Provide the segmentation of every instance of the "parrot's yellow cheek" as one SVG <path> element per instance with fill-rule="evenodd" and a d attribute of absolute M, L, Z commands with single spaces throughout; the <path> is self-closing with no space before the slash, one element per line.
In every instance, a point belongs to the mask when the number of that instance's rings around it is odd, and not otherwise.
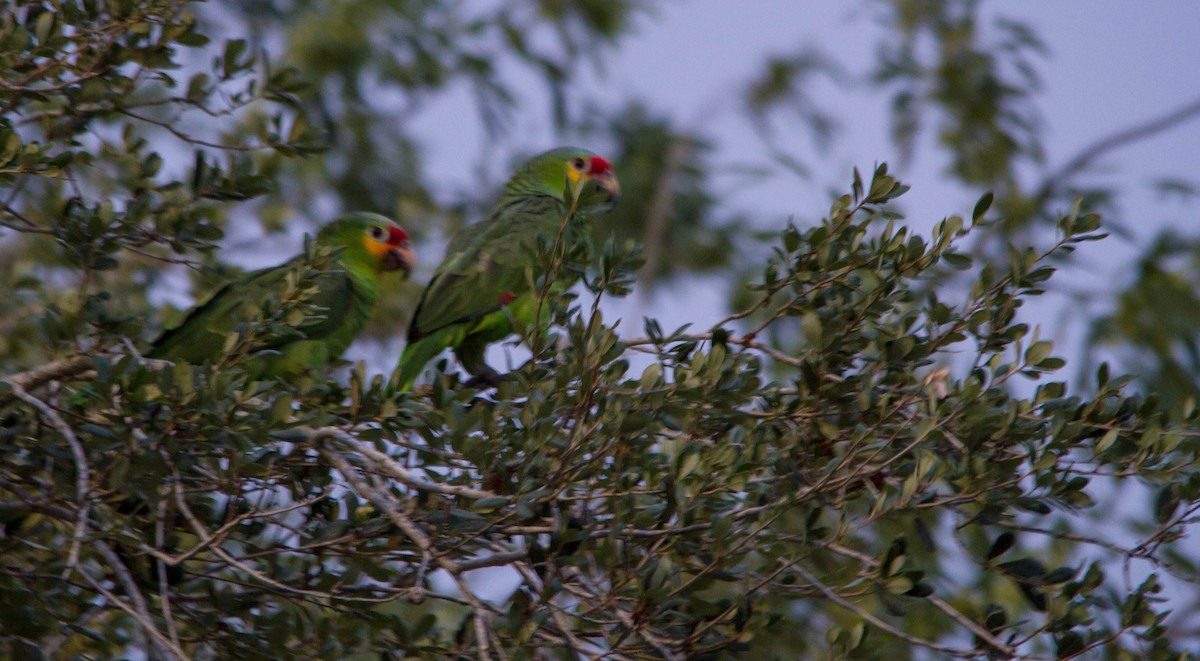
<path fill-rule="evenodd" d="M 363 236 L 363 245 L 366 250 L 377 258 L 381 258 L 390 250 L 388 245 L 375 240 L 368 236 Z"/>

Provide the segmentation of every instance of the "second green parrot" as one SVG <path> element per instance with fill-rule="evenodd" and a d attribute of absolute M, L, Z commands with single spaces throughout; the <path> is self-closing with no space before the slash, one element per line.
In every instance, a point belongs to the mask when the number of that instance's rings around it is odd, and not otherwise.
<path fill-rule="evenodd" d="M 446 348 L 452 348 L 463 367 L 480 381 L 492 383 L 500 376 L 484 362 L 485 347 L 515 332 L 514 324 L 531 325 L 538 314 L 534 286 L 542 278 L 547 246 L 558 246 L 570 261 L 585 261 L 590 248 L 590 228 L 586 214 L 610 210 L 617 203 L 620 192 L 618 181 L 608 160 L 585 149 L 567 147 L 550 150 L 528 161 L 510 178 L 500 198 L 484 220 L 464 228 L 451 238 L 444 258 L 420 298 L 408 330 L 408 343 L 399 362 L 399 388 L 409 390 L 426 364 Z M 566 290 L 575 279 L 568 275 L 553 283 L 557 290 Z"/>
<path fill-rule="evenodd" d="M 255 357 L 248 368 L 256 378 L 318 370 L 341 355 L 363 328 L 374 309 L 384 273 L 398 271 L 407 276 L 413 265 L 413 253 L 407 233 L 389 219 L 375 214 L 359 212 L 346 214 L 320 228 L 313 247 L 338 249 L 333 268 L 312 275 L 312 292 L 303 301 L 315 314 L 306 314 L 294 329 L 297 334 L 263 338 L 251 343 L 251 352 L 266 352 Z M 227 339 L 242 325 L 262 320 L 264 304 L 280 296 L 305 269 L 302 256 L 280 265 L 248 273 L 224 286 L 204 304 L 196 307 L 177 327 L 167 330 L 157 339 L 147 357 L 200 364 L 215 362 L 225 355 Z"/>

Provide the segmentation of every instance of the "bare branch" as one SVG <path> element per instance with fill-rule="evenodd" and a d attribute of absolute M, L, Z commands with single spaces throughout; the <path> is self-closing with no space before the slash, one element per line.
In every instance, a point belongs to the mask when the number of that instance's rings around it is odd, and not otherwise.
<path fill-rule="evenodd" d="M 794 565 L 793 570 L 821 592 L 827 598 L 871 624 L 875 627 L 891 635 L 899 638 L 913 645 L 930 649 L 959 658 L 977 658 L 980 654 L 980 650 L 971 650 L 948 647 L 930 640 L 915 637 L 887 623 L 865 610 L 853 604 L 828 587 L 813 575 L 800 565 Z M 1015 656 L 1015 652 L 1004 645 L 999 650 L 1010 657 Z"/>
<path fill-rule="evenodd" d="M 179 639 L 172 612 L 170 592 L 170 582 L 168 578 L 166 564 L 161 562 L 155 563 L 155 567 L 159 584 L 159 591 L 160 605 L 164 620 L 167 625 L 167 633 L 174 645 L 179 646 Z M 155 545 L 161 549 L 165 544 L 165 521 L 167 517 L 167 499 L 161 499 L 158 504 L 156 512 L 155 529 Z"/>
<path fill-rule="evenodd" d="M 457 562 L 460 571 L 465 572 L 488 567 L 503 566 L 507 566 L 519 561 L 528 559 L 528 553 L 524 550 L 499 553 L 501 552 Z"/>
<path fill-rule="evenodd" d="M 342 443 L 372 462 L 374 468 L 408 486 L 418 490 L 476 499 L 492 497 L 496 495 L 492 492 L 464 486 L 444 484 L 430 481 L 418 476 L 412 471 L 404 467 L 391 457 L 365 443 L 360 442 L 348 433 L 338 428 L 324 427 L 313 431 L 309 439 L 319 447 L 327 437 Z"/>
<path fill-rule="evenodd" d="M 48 419 L 64 438 L 70 447 L 76 470 L 76 498 L 77 510 L 75 514 L 75 526 L 62 578 L 66 579 L 78 564 L 80 550 L 86 531 L 90 508 L 90 472 L 86 455 L 74 431 L 57 413 L 50 405 L 32 396 L 21 386 L 10 382 L 9 386 L 15 396 L 35 408 Z"/>
<path fill-rule="evenodd" d="M 643 252 L 645 259 L 641 278 L 645 287 L 641 292 L 643 300 L 653 286 L 659 264 L 663 251 L 663 239 L 670 214 L 670 205 L 674 198 L 676 183 L 680 170 L 692 147 L 692 140 L 682 136 L 674 136 L 670 141 L 666 151 L 665 160 L 645 221 L 645 244 Z"/>
<path fill-rule="evenodd" d="M 434 546 L 428 536 L 406 515 L 402 512 L 395 502 L 363 480 L 356 469 L 345 459 L 327 447 L 323 447 L 318 450 L 343 476 L 351 486 L 382 512 L 413 541 L 422 553 L 436 558 L 437 565 L 455 575 L 461 574 L 462 570 L 459 565 L 445 556 L 433 554 Z"/>
<path fill-rule="evenodd" d="M 90 369 L 94 360 L 94 356 L 77 355 L 66 358 L 60 359 L 34 369 L 10 375 L 0 378 L 0 382 L 6 383 L 13 388 L 12 392 L 0 392 L 0 407 L 16 397 L 16 389 L 30 390 L 50 381 L 76 376 Z"/>
<path fill-rule="evenodd" d="M 154 623 L 151 617 L 144 597 L 141 593 L 131 575 L 118 556 L 105 542 L 95 542 L 94 547 L 103 556 L 132 602 L 132 606 L 104 587 L 102 583 L 94 577 L 85 569 L 81 568 L 80 573 L 93 588 L 136 620 L 143 631 L 150 636 L 151 641 L 165 658 L 185 660 L 190 658 L 186 653 L 163 634 Z"/>
<path fill-rule="evenodd" d="M 1124 129 L 1098 140 L 1084 148 L 1061 167 L 1046 177 L 1035 193 L 1034 199 L 1043 202 L 1055 194 L 1067 181 L 1087 168 L 1094 162 L 1109 152 L 1171 129 L 1200 115 L 1200 98 L 1161 116 Z"/>

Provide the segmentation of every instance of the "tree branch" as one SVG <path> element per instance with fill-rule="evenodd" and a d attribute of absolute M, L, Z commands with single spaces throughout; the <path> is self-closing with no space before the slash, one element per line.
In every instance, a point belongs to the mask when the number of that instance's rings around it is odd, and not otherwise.
<path fill-rule="evenodd" d="M 80 548 L 85 537 L 90 506 L 90 472 L 86 455 L 74 431 L 57 413 L 50 405 L 32 396 L 21 386 L 9 382 L 13 395 L 35 408 L 43 415 L 50 420 L 55 429 L 62 435 L 70 447 L 76 470 L 76 498 L 77 510 L 75 514 L 75 525 L 70 547 L 62 577 L 64 581 L 76 567 L 79 559 Z"/>
<path fill-rule="evenodd" d="M 967 650 L 949 647 L 930 640 L 915 637 L 887 623 L 865 610 L 853 604 L 838 594 L 801 566 L 797 564 L 793 567 L 794 571 L 816 588 L 827 598 L 871 624 L 875 627 L 910 644 L 930 649 L 959 658 L 975 658 L 980 655 L 978 650 Z M 999 650 L 1010 657 L 1014 657 L 1016 652 L 1003 645 Z"/>
<path fill-rule="evenodd" d="M 105 542 L 97 542 L 94 546 L 105 559 L 109 567 L 116 575 L 119 582 L 133 603 L 132 607 L 110 591 L 86 570 L 81 568 L 80 572 L 88 583 L 98 592 L 132 617 L 150 637 L 165 658 L 185 660 L 189 658 L 187 654 L 164 635 L 155 625 L 151 617 L 144 597 L 141 593 L 131 575 L 118 556 Z"/>
<path fill-rule="evenodd" d="M 0 383 L 7 383 L 13 390 L 9 392 L 0 392 L 0 407 L 17 397 L 16 393 L 18 389 L 27 390 L 35 388 L 47 382 L 61 379 L 78 375 L 90 369 L 94 360 L 94 356 L 82 355 L 76 355 L 54 361 L 33 369 L 0 378 Z"/>
<path fill-rule="evenodd" d="M 929 595 L 926 600 L 992 647 L 1010 657 L 1014 657 L 1017 655 L 1015 650 L 995 637 L 992 633 L 975 622 L 936 595 Z M 873 571 L 878 570 L 878 562 L 872 557 L 836 543 L 825 543 L 824 547 L 838 554 L 854 558 Z"/>
<path fill-rule="evenodd" d="M 408 486 L 418 490 L 476 499 L 495 497 L 495 493 L 470 487 L 432 482 L 416 475 L 414 472 L 402 466 L 390 456 L 360 441 L 341 429 L 334 427 L 326 427 L 313 430 L 309 440 L 320 447 L 326 438 L 341 442 L 371 462 L 374 468 Z"/>
<path fill-rule="evenodd" d="M 645 286 L 641 292 L 643 300 L 653 286 L 663 251 L 663 241 L 670 214 L 670 205 L 675 195 L 675 188 L 680 169 L 691 149 L 692 141 L 684 136 L 675 136 L 669 141 L 662 170 L 645 220 L 645 244 L 643 252 L 645 259 L 641 279 Z"/>
<path fill-rule="evenodd" d="M 1034 196 L 1035 200 L 1044 202 L 1057 192 L 1070 178 L 1084 170 L 1101 157 L 1111 151 L 1168 130 L 1191 119 L 1200 115 L 1200 98 L 1161 116 L 1119 131 L 1096 141 L 1079 152 L 1065 164 L 1045 178 Z"/>

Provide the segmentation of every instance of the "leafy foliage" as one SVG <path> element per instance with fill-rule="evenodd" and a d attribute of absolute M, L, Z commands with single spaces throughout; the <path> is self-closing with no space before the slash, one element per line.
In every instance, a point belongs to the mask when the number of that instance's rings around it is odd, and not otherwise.
<path fill-rule="evenodd" d="M 113 337 L 89 337 L 94 333 L 134 334 L 129 308 L 122 309 L 115 301 L 137 302 L 153 272 L 142 262 L 118 259 L 126 251 L 158 260 L 192 263 L 192 254 L 209 252 L 222 234 L 226 203 L 262 195 L 272 184 L 262 169 L 272 158 L 307 154 L 321 145 L 311 129 L 285 100 L 304 86 L 290 69 L 272 72 L 264 58 L 247 52 L 245 40 L 232 39 L 219 46 L 207 72 L 183 73 L 181 50 L 206 46 L 210 39 L 196 31 L 196 21 L 180 1 L 111 4 L 9 5 L 3 11 L 0 38 L 4 43 L 0 130 L 0 183 L 5 190 L 0 226 L 17 231 L 19 239 L 4 242 L 4 288 L 50 298 L 50 308 L 37 329 L 38 315 L 23 314 L 23 296 L 6 297 L 0 308 L 14 342 L 5 345 L 17 358 L 42 342 L 55 350 L 69 343 L 112 342 Z M 57 278 L 73 278 L 79 287 L 69 291 L 49 284 Z M 221 123 L 194 122 L 196 116 L 228 120 Z"/>
<path fill-rule="evenodd" d="M 1103 346 L 1126 345 L 1124 358 L 1153 384 L 1160 384 L 1158 390 L 1166 405 L 1176 410 L 1193 407 L 1200 393 L 1197 377 L 1200 372 L 1200 347 L 1196 343 L 1194 331 L 1199 324 L 1197 293 L 1193 284 L 1197 281 L 1198 247 L 1196 243 L 1169 231 L 1158 237 L 1139 263 L 1136 278 L 1116 300 L 1116 310 L 1093 321 L 1092 342 Z"/>
<path fill-rule="evenodd" d="M 567 2 L 559 0 L 524 0 L 496 3 L 472 3 L 425 0 L 401 3 L 379 0 L 353 0 L 345 3 L 266 1 L 228 9 L 233 16 L 213 13 L 210 20 L 219 25 L 249 21 L 263 46 L 280 33 L 286 35 L 288 61 L 319 82 L 318 93 L 302 98 L 306 111 L 325 132 L 334 152 L 344 157 L 313 161 L 283 170 L 281 195 L 273 197 L 272 206 L 318 201 L 317 192 L 336 195 L 343 205 L 392 215 L 398 202 L 403 210 L 435 211 L 428 184 L 423 175 L 422 139 L 409 122 L 440 94 L 465 91 L 473 101 L 487 134 L 494 135 L 512 126 L 513 111 L 530 91 L 522 89 L 530 75 L 544 84 L 551 97 L 554 119 L 561 127 L 586 112 L 581 100 L 572 96 L 571 78 L 589 65 L 598 64 L 601 51 L 626 33 L 633 19 L 655 3 L 606 0 Z M 487 205 L 489 199 L 476 199 L 476 204 Z"/>
<path fill-rule="evenodd" d="M 729 243 L 745 232 L 745 222 L 722 218 L 717 208 L 717 200 L 710 190 L 713 180 L 707 161 L 713 147 L 702 140 L 675 130 L 667 120 L 652 115 L 643 107 L 635 105 L 624 109 L 607 121 L 601 132 L 616 143 L 614 157 L 621 165 L 622 203 L 594 222 L 597 244 L 610 235 L 620 241 L 631 240 L 644 242 L 647 262 L 642 273 L 642 287 L 652 287 L 656 279 L 669 277 L 681 270 L 702 272 L 728 266 L 733 258 Z"/>
<path fill-rule="evenodd" d="M 1200 99 L 1132 120 L 1117 131 L 1093 137 L 1071 155 L 1056 154 L 1048 146 L 1041 69 L 1059 44 L 1037 32 L 1035 24 L 1002 3 L 931 0 L 875 0 L 863 4 L 878 24 L 886 27 L 868 72 L 877 100 L 890 103 L 891 134 L 904 163 L 916 159 L 921 148 L 932 144 L 937 152 L 925 155 L 946 166 L 946 177 L 971 192 L 981 186 L 994 190 L 995 222 L 974 232 L 969 253 L 997 268 L 1009 259 L 1009 245 L 1048 241 L 1064 209 L 1082 199 L 1089 210 L 1104 213 L 1108 229 L 1139 246 L 1142 253 L 1134 269 L 1164 273 L 1178 272 L 1177 250 L 1163 250 L 1164 240 L 1147 235 L 1147 212 L 1120 196 L 1130 191 L 1130 181 L 1102 182 L 1097 172 L 1116 153 L 1200 118 Z M 1165 304 L 1155 293 L 1163 283 L 1135 282 L 1121 293 L 1122 302 L 1115 314 L 1090 319 L 1118 293 L 1101 278 L 1093 278 L 1083 287 L 1053 286 L 1079 314 L 1070 317 L 1095 322 L 1086 347 L 1094 354 L 1112 358 L 1139 376 L 1137 387 L 1151 393 L 1163 393 L 1171 405 L 1182 409 L 1193 389 L 1187 352 L 1197 327 L 1177 305 Z M 832 141 L 841 128 L 820 94 L 812 94 L 819 73 L 836 83 L 850 79 L 833 55 L 806 44 L 770 58 L 744 94 L 753 119 L 766 134 L 765 147 L 774 151 L 776 117 L 799 118 L 817 138 L 818 145 Z M 1171 174 L 1151 184 L 1155 197 L 1191 200 L 1197 183 Z M 787 154 L 775 154 L 777 162 L 792 172 L 811 177 L 812 165 Z M 1054 330 L 1065 335 L 1078 330 L 1065 321 Z M 1177 287 L 1176 294 L 1194 299 L 1194 287 Z M 1195 238 L 1181 231 L 1173 240 L 1192 244 Z M 1175 220 L 1175 227 L 1188 227 L 1188 219 Z"/>
<path fill-rule="evenodd" d="M 10 494 L 5 603 L 40 594 L 42 606 L 22 609 L 25 645 L 53 644 L 113 655 L 137 639 L 175 655 L 260 656 L 281 648 L 312 655 L 403 649 L 412 654 L 535 654 L 542 650 L 674 656 L 779 647 L 790 622 L 825 622 L 828 653 L 879 655 L 913 645 L 960 657 L 1116 646 L 1169 655 L 1153 573 L 1136 589 L 1119 590 L 1107 573 L 1122 554 L 1157 559 L 1180 537 L 1197 506 L 1196 439 L 1104 378 L 1091 398 L 1069 397 L 1063 384 L 1046 378 L 1064 364 L 1014 314 L 1050 274 L 1045 258 L 1095 238 L 1096 217 L 1074 214 L 1062 219 L 1060 240 L 1049 251 L 1015 253 L 1009 271 L 982 270 L 965 301 L 951 304 L 912 286 L 943 261 L 965 264 L 955 244 L 967 230 L 958 216 L 943 221 L 928 242 L 897 227 L 885 204 L 906 189 L 880 168 L 868 184 L 837 200 L 823 224 L 806 231 L 788 228 L 756 288 L 758 302 L 706 332 L 664 332 L 650 320 L 644 339 L 621 340 L 591 302 L 559 304 L 562 334 L 488 398 L 444 376 L 423 397 L 398 393 L 381 377 L 293 384 L 249 381 L 242 370 L 148 364 L 131 356 L 88 358 L 94 375 L 45 400 L 10 384 L 4 436 L 14 458 L 2 477 Z M 1135 473 L 1165 486 L 1153 533 L 1126 551 L 1108 541 L 1056 529 L 1092 506 L 1091 479 Z M 628 257 L 610 244 L 587 279 L 593 300 L 627 287 Z M 482 567 L 506 567 L 519 587 L 507 598 L 469 576 Z M 786 352 L 765 339 L 788 326 L 799 328 L 804 346 Z M 1003 387 L 1018 376 L 1041 382 L 1027 399 Z M 819 638 L 798 637 L 792 653 L 815 654 Z M 748 332 L 731 325 L 736 318 L 762 319 Z M 65 622 L 87 622 L 86 632 L 59 630 Z M 40 485 L 73 483 L 77 489 L 46 492 Z M 953 352 L 972 356 L 969 366 L 948 359 Z M 636 354 L 646 366 L 627 377 Z"/>

